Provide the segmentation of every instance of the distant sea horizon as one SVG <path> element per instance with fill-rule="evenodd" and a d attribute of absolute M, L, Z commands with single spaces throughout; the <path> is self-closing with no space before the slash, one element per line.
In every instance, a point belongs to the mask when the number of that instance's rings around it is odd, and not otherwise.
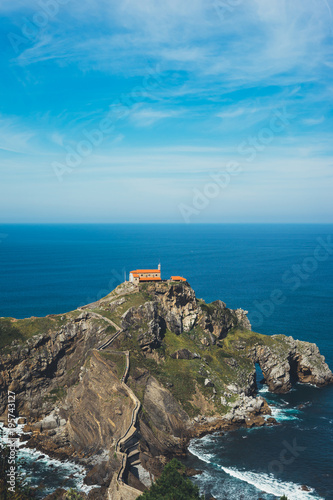
<path fill-rule="evenodd" d="M 281 334 L 316 343 L 332 369 L 333 365 L 333 341 L 331 333 L 333 324 L 333 224 L 309 223 L 201 223 L 194 224 L 150 223 L 14 223 L 0 224 L 0 316 L 20 318 L 63 313 L 103 297 L 118 285 L 133 268 L 156 266 L 161 261 L 163 279 L 175 274 L 184 276 L 200 298 L 209 302 L 220 299 L 230 307 L 247 309 L 254 330 L 268 335 Z M 333 387 L 320 389 L 297 385 L 288 395 L 278 396 L 269 394 L 264 385 L 259 391 L 273 406 L 273 413 L 281 425 L 275 428 L 243 430 L 228 433 L 224 436 L 210 436 L 191 443 L 189 461 L 194 467 L 203 470 L 203 474 L 194 478 L 202 491 L 220 500 L 257 499 L 272 500 L 285 492 L 289 499 L 333 499 L 333 454 L 331 445 L 333 417 Z M 278 460 L 286 444 L 291 446 L 295 440 L 302 450 L 288 466 L 283 466 L 275 476 L 270 473 L 268 464 Z M 301 485 L 309 486 L 310 492 L 298 490 Z"/>

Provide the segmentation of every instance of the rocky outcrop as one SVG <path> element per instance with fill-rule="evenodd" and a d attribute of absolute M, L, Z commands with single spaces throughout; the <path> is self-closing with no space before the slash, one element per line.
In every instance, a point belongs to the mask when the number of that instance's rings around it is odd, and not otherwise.
<path fill-rule="evenodd" d="M 201 357 L 199 354 L 195 353 L 192 352 L 185 348 L 184 349 L 180 349 L 169 356 L 174 359 L 187 359 L 185 360 L 194 359 L 201 359 Z"/>
<path fill-rule="evenodd" d="M 166 322 L 167 328 L 177 334 L 181 334 L 183 331 L 187 332 L 191 330 L 197 318 L 198 313 L 197 302 L 194 290 L 190 287 L 180 283 L 178 284 L 172 284 L 166 290 L 164 286 L 156 287 L 155 295 L 160 304 L 163 316 Z"/>
<path fill-rule="evenodd" d="M 106 327 L 95 321 L 88 313 L 77 313 L 76 317 L 72 318 L 57 330 L 47 332 L 32 337 L 23 344 L 14 343 L 8 354 L 0 356 L 0 382 L 2 390 L 0 394 L 0 415 L 5 411 L 7 403 L 7 389 L 16 393 L 16 408 L 18 413 L 22 415 L 28 415 L 32 418 L 38 419 L 42 414 L 49 413 L 54 407 L 54 401 L 66 392 L 65 386 L 69 386 L 77 380 L 80 367 L 84 362 L 87 351 L 95 344 L 105 331 Z"/>
<path fill-rule="evenodd" d="M 318 387 L 321 387 L 333 382 L 333 375 L 326 362 L 324 356 L 320 354 L 318 346 L 315 344 L 296 340 L 296 353 L 293 360 L 293 364 L 294 370 L 296 364 L 296 375 L 299 382 L 312 384 Z"/>
<path fill-rule="evenodd" d="M 258 363 L 261 369 L 266 383 L 270 391 L 278 393 L 283 393 L 287 392 L 291 389 L 293 382 L 309 383 L 320 387 L 333 382 L 333 375 L 316 345 L 311 343 L 295 340 L 291 337 L 286 337 L 280 336 L 271 336 L 277 341 L 268 345 L 256 345 L 250 350 L 249 355 L 254 363 Z"/>
<path fill-rule="evenodd" d="M 224 417 L 227 422 L 237 424 L 245 424 L 250 427 L 253 427 L 255 425 L 262 425 L 265 423 L 265 419 L 262 415 L 271 415 L 271 410 L 268 405 L 265 399 L 261 397 L 252 397 L 241 395 L 236 402 L 232 403 L 230 410 Z"/>
<path fill-rule="evenodd" d="M 189 417 L 169 391 L 160 385 L 154 377 L 149 377 L 146 386 L 144 397 L 144 406 L 147 410 L 151 421 L 154 424 L 155 428 L 164 433 L 171 439 L 180 438 L 184 432 L 190 421 Z"/>
<path fill-rule="evenodd" d="M 185 332 L 189 332 L 196 326 L 203 330 L 202 343 L 206 345 L 215 344 L 217 339 L 223 338 L 232 328 L 251 329 L 250 323 L 247 317 L 247 311 L 240 309 L 234 310 L 227 308 L 225 303 L 219 300 L 208 304 L 196 299 L 195 292 L 188 284 L 180 283 L 172 283 L 167 285 L 163 283 L 147 284 L 147 290 L 154 300 L 154 312 L 148 312 L 141 306 L 131 309 L 124 314 L 122 325 L 123 330 L 131 327 L 134 321 L 137 326 L 152 321 L 152 325 L 148 329 L 141 326 L 145 331 L 141 333 L 143 346 L 157 347 L 160 343 L 166 328 L 179 335 Z M 159 311 L 157 313 L 156 304 Z"/>
<path fill-rule="evenodd" d="M 150 301 L 136 308 L 134 307 L 131 308 L 123 314 L 121 324 L 122 330 L 130 332 L 134 330 L 140 345 L 142 349 L 156 348 L 160 346 L 165 332 L 165 320 L 159 315 L 158 308 L 158 303 L 155 301 Z"/>
<path fill-rule="evenodd" d="M 191 427 L 191 419 L 168 389 L 164 387 L 153 377 L 148 377 L 146 381 L 143 405 L 144 409 L 140 416 L 139 422 L 140 450 L 140 460 L 143 467 L 155 476 L 161 472 L 163 464 L 166 463 L 166 457 L 170 458 L 175 455 L 181 456 L 185 456 L 189 437 L 189 430 Z"/>
<path fill-rule="evenodd" d="M 231 404 L 229 412 L 221 418 L 213 418 L 200 415 L 194 419 L 193 424 L 189 431 L 190 437 L 200 437 L 206 434 L 222 430 L 225 431 L 236 429 L 242 426 L 249 428 L 261 426 L 277 425 L 275 419 L 271 417 L 271 410 L 264 398 L 260 397 L 249 397 L 242 394 L 237 400 L 237 401 Z"/>
<path fill-rule="evenodd" d="M 243 311 L 242 309 L 232 310 L 227 308 L 225 303 L 220 300 L 218 300 L 209 304 L 200 304 L 200 315 L 199 324 L 209 336 L 212 343 L 215 343 L 216 339 L 220 339 L 226 336 L 227 333 L 232 329 L 237 327 L 249 330 L 252 328 L 247 317 L 247 311 Z"/>

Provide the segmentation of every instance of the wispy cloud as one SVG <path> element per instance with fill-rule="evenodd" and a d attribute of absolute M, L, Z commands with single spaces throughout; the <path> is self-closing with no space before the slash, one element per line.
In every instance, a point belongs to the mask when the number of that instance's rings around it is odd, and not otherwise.
<path fill-rule="evenodd" d="M 318 118 L 305 118 L 303 121 L 304 124 L 308 126 L 313 126 L 318 125 L 324 122 L 326 117 L 322 116 Z"/>
<path fill-rule="evenodd" d="M 224 111 L 219 113 L 218 112 L 216 116 L 220 118 L 236 118 L 244 114 L 244 109 L 242 108 L 237 108 L 237 109 L 226 111 Z"/>
<path fill-rule="evenodd" d="M 0 116 L 0 150 L 17 153 L 31 153 L 32 147 L 30 140 L 36 135 L 35 131 L 29 130 L 29 128 L 21 125 L 17 120 L 13 118 L 5 117 L 6 118 Z"/>
<path fill-rule="evenodd" d="M 136 126 L 143 127 L 151 126 L 152 125 L 159 121 L 166 119 L 178 117 L 182 112 L 179 110 L 161 110 L 149 108 L 144 108 L 138 105 L 135 109 L 130 112 L 130 117 L 131 121 L 133 121 Z"/>
<path fill-rule="evenodd" d="M 128 71 L 130 62 L 132 72 L 141 71 L 147 57 L 161 62 L 164 70 L 176 69 L 190 72 L 193 81 L 209 77 L 224 78 L 218 82 L 224 87 L 231 85 L 239 87 L 274 78 L 283 84 L 293 84 L 297 81 L 313 80 L 313 71 L 323 60 L 332 58 L 332 51 L 327 39 L 331 29 L 326 2 L 318 2 L 315 10 L 311 0 L 296 0 L 292 3 L 285 0 L 272 0 L 268 3 L 261 0 L 249 0 L 233 10 L 225 21 L 221 21 L 210 2 L 202 0 L 178 2 L 167 0 L 161 5 L 152 0 L 144 2 L 129 0 L 122 2 L 101 2 L 99 6 L 86 0 L 79 13 L 76 4 L 68 4 L 63 12 L 67 35 L 62 37 L 61 24 L 48 34 L 41 33 L 40 38 L 19 57 L 18 62 L 26 64 L 53 59 L 76 62 L 83 59 L 97 69 L 113 71 Z M 69 20 L 68 16 L 79 16 L 84 23 L 88 21 L 89 13 L 104 26 L 99 35 L 87 25 L 84 37 Z"/>
<path fill-rule="evenodd" d="M 2 179 L 24 213 L 29 200 L 25 188 L 55 217 L 57 205 L 64 195 L 69 210 L 85 217 L 105 206 L 111 210 L 113 201 L 128 215 L 131 207 L 124 207 L 120 192 L 131 193 L 131 198 L 138 207 L 138 188 L 154 194 L 137 217 L 147 218 L 153 205 L 175 216 L 175 205 L 188 195 L 189 187 L 199 187 L 211 170 L 220 170 L 229 161 L 239 161 L 244 167 L 244 173 L 222 201 L 216 200 L 206 217 L 214 219 L 213 208 L 217 211 L 225 208 L 226 199 L 234 218 L 240 210 L 256 215 L 272 205 L 277 215 L 290 203 L 299 214 L 308 212 L 309 192 L 322 213 L 325 199 L 328 212 L 332 206 L 327 201 L 333 161 L 333 148 L 329 131 L 332 126 L 331 109 L 333 65 L 331 0 L 249 0 L 234 3 L 222 19 L 218 14 L 213 0 L 146 0 L 142 2 L 135 0 L 87 0 L 59 3 L 56 15 L 48 15 L 46 25 L 36 26 L 36 15 L 46 3 L 33 0 L 2 0 L 0 7 L 3 39 L 7 41 L 0 56 L 4 71 L 0 84 L 3 100 L 0 121 L 0 146 Z M 65 162 L 68 154 L 91 150 L 60 188 L 50 167 L 53 161 Z M 270 136 L 271 119 L 278 110 L 293 117 L 289 125 Z M 88 142 L 108 119 L 115 132 L 105 136 L 98 145 Z M 256 153 L 256 160 L 248 164 L 238 148 L 245 141 Z M 18 54 L 12 47 L 8 38 L 9 32 L 21 37 Z M 118 118 L 110 117 L 110 110 L 123 110 Z M 292 192 L 297 192 L 297 205 L 292 199 Z M 24 153 L 24 160 L 17 158 L 17 153 Z M 116 143 L 114 137 L 122 137 L 121 143 Z"/>

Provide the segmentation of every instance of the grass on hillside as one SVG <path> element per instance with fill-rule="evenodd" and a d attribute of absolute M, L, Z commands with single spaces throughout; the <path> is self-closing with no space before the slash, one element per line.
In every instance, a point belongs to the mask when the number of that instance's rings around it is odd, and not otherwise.
<path fill-rule="evenodd" d="M 112 307 L 112 303 L 110 304 L 104 300 L 96 307 L 96 303 L 94 309 L 91 309 L 92 311 L 100 314 L 115 322 L 119 327 L 121 322 L 121 317 L 126 311 L 132 307 L 138 307 L 148 301 L 152 300 L 152 297 L 148 293 L 143 290 L 136 293 L 133 293 L 120 297 L 125 299 L 124 303 L 119 305 L 113 312 Z"/>
<path fill-rule="evenodd" d="M 193 405 L 192 400 L 197 387 L 207 400 L 213 397 L 213 388 L 204 386 L 205 378 L 209 378 L 213 383 L 217 393 L 214 402 L 217 413 L 222 414 L 228 411 L 228 406 L 222 406 L 220 396 L 225 396 L 227 385 L 232 384 L 243 386 L 247 384 L 249 376 L 253 371 L 253 363 L 248 357 L 249 350 L 256 344 L 273 347 L 275 351 L 283 353 L 287 348 L 284 336 L 267 336 L 247 330 L 235 329 L 230 331 L 227 336 L 219 341 L 219 345 L 204 346 L 200 341 L 203 333 L 199 327 L 196 327 L 189 332 L 185 332 L 179 335 L 167 330 L 161 346 L 156 351 L 159 355 L 157 359 L 143 353 L 137 341 L 137 331 L 131 331 L 131 337 L 125 335 L 121 340 L 121 349 L 127 349 L 131 351 L 131 367 L 130 374 L 137 367 L 145 368 L 163 385 L 168 388 L 175 398 L 179 401 L 190 416 L 195 416 L 199 410 Z M 171 358 L 171 354 L 180 349 L 185 348 L 200 355 L 202 359 L 184 360 Z M 228 404 L 236 400 L 237 395 L 233 394 L 226 399 Z M 138 385 L 135 390 L 141 391 Z"/>
<path fill-rule="evenodd" d="M 246 352 L 239 352 L 235 345 L 245 340 L 250 340 L 250 346 L 258 340 L 257 334 L 237 330 L 229 333 L 223 348 L 216 346 L 205 346 L 194 336 L 192 332 L 179 335 L 167 330 L 160 348 L 156 350 L 159 355 L 158 360 L 143 354 L 137 340 L 135 331 L 131 332 L 132 336 L 121 338 L 121 349 L 128 349 L 131 353 L 131 374 L 136 367 L 145 368 L 163 385 L 168 388 L 175 398 L 179 401 L 190 416 L 198 415 L 198 408 L 191 402 L 196 392 L 197 387 L 207 400 L 213 397 L 213 388 L 205 386 L 205 378 L 209 378 L 214 384 L 216 394 L 214 403 L 217 413 L 222 414 L 228 411 L 228 407 L 221 404 L 220 396 L 225 394 L 225 385 L 236 383 L 243 385 L 247 382 L 249 374 L 253 371 L 253 364 L 246 356 Z M 171 358 L 171 354 L 180 349 L 185 348 L 200 355 L 201 359 L 194 359 L 188 360 Z M 235 397 L 231 396 L 226 400 L 230 402 L 234 401 Z M 227 363 L 232 359 L 235 367 Z"/>
<path fill-rule="evenodd" d="M 102 351 L 99 353 L 103 356 L 102 357 L 112 362 L 112 363 L 116 370 L 116 371 L 117 376 L 120 380 L 124 374 L 126 366 L 126 359 L 124 354 L 120 353 L 114 353 L 106 351 Z"/>
<path fill-rule="evenodd" d="M 0 318 L 0 348 L 10 345 L 14 340 L 18 340 L 21 343 L 34 336 L 40 334 L 44 334 L 51 330 L 56 330 L 68 322 L 68 321 L 81 313 L 80 311 L 73 311 L 72 313 L 64 315 L 55 315 L 44 317 L 32 317 L 32 318 L 16 320 L 12 318 Z"/>

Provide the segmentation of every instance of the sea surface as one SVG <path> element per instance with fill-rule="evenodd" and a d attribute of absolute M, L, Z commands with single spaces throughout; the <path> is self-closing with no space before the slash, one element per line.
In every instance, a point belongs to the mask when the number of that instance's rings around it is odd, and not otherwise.
<path fill-rule="evenodd" d="M 327 225 L 134 225 L 0 225 L 0 315 L 20 318 L 65 312 L 103 297 L 124 279 L 132 269 L 154 267 L 161 261 L 163 278 L 183 274 L 195 290 L 198 297 L 210 301 L 221 299 L 231 308 L 239 307 L 248 310 L 253 329 L 265 334 L 285 334 L 316 343 L 333 369 L 333 225 Z M 319 388 L 297 385 L 287 394 L 279 396 L 268 393 L 265 386 L 259 385 L 260 393 L 267 398 L 280 425 L 276 427 L 241 430 L 191 441 L 188 465 L 204 471 L 193 479 L 206 496 L 212 495 L 219 500 L 272 500 L 286 493 L 289 500 L 333 499 L 333 387 Z M 43 477 L 43 468 L 34 460 L 27 459 L 24 467 L 28 476 Z M 49 490 L 59 484 L 59 473 L 50 474 L 50 468 L 44 467 L 44 482 Z M 301 491 L 300 486 L 307 486 L 311 491 Z"/>

